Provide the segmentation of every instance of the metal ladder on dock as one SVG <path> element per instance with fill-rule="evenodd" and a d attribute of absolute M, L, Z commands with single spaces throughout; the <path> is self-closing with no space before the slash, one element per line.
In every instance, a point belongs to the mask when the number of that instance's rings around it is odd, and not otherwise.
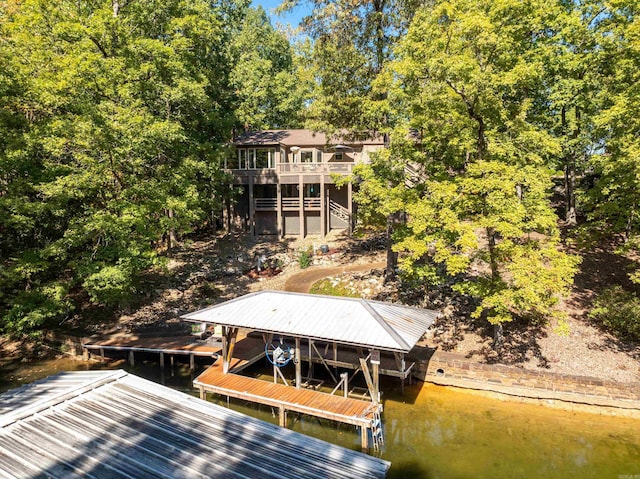
<path fill-rule="evenodd" d="M 380 452 L 380 447 L 384 445 L 384 441 L 382 425 L 380 412 L 376 411 L 373 418 L 371 430 L 372 434 L 372 439 L 374 450 Z"/>

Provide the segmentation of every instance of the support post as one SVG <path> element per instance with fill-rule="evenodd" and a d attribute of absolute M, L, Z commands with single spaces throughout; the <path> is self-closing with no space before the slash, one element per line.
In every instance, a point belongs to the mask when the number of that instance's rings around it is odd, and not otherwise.
<path fill-rule="evenodd" d="M 343 394 L 346 399 L 348 396 L 348 372 L 345 372 L 341 374 L 341 378 L 343 379 Z"/>
<path fill-rule="evenodd" d="M 277 206 L 276 204 L 277 212 L 277 222 L 278 240 L 284 237 L 283 219 L 282 202 L 282 188 L 280 182 L 278 182 L 277 187 Z"/>
<path fill-rule="evenodd" d="M 365 426 L 361 426 L 361 446 L 363 451 L 368 449 L 368 430 Z"/>
<path fill-rule="evenodd" d="M 379 364 L 375 363 L 372 363 L 373 386 L 373 394 L 372 398 L 374 403 L 378 404 L 380 400 L 379 387 Z"/>
<path fill-rule="evenodd" d="M 189 356 L 190 364 L 190 369 L 191 371 L 195 370 L 195 358 L 194 354 L 190 354 Z"/>
<path fill-rule="evenodd" d="M 199 390 L 200 395 L 200 399 L 205 400 L 206 400 L 206 394 L 203 387 L 200 387 Z"/>
<path fill-rule="evenodd" d="M 230 363 L 232 358 L 238 331 L 238 328 L 232 328 L 226 327 L 223 333 L 222 341 L 223 345 L 223 373 L 226 374 L 229 372 L 230 367 Z"/>
<path fill-rule="evenodd" d="M 249 177 L 248 194 L 249 192 L 249 230 L 250 236 L 256 236 L 255 225 L 255 211 L 254 188 L 254 178 L 251 174 Z"/>
<path fill-rule="evenodd" d="M 353 187 L 350 181 L 347 185 L 347 197 L 349 218 L 348 225 L 348 235 L 351 236 L 353 229 Z"/>
<path fill-rule="evenodd" d="M 360 363 L 363 375 L 365 379 L 369 393 L 373 402 L 377 404 L 377 396 L 375 396 L 375 390 L 367 362 L 365 358 L 359 358 Z"/>
<path fill-rule="evenodd" d="M 279 424 L 282 428 L 287 426 L 287 414 L 285 409 L 283 405 L 279 406 Z"/>
<path fill-rule="evenodd" d="M 295 355 L 294 359 L 295 371 L 295 385 L 297 389 L 301 389 L 302 375 L 302 368 L 301 370 L 302 365 L 300 360 L 301 352 L 301 342 L 299 337 L 295 337 Z"/>
<path fill-rule="evenodd" d="M 326 200 L 324 192 L 325 182 L 325 177 L 323 172 L 320 177 L 320 202 L 321 200 L 320 209 L 321 236 L 323 239 L 326 235 L 327 226 L 326 223 L 326 211 L 325 202 Z"/>
<path fill-rule="evenodd" d="M 164 356 L 164 352 L 161 351 L 159 354 L 159 357 L 160 367 L 163 371 L 165 366 Z"/>
<path fill-rule="evenodd" d="M 90 353 L 88 348 L 84 347 L 83 348 L 83 361 L 88 361 L 90 358 Z"/>
<path fill-rule="evenodd" d="M 372 399 L 375 404 L 378 404 L 380 400 L 379 387 L 379 378 L 380 356 L 380 351 L 376 350 L 371 350 L 371 358 L 370 360 L 372 368 L 372 380 L 373 386 Z"/>
<path fill-rule="evenodd" d="M 134 351 L 130 349 L 129 354 L 129 363 L 131 367 L 134 367 L 135 365 Z M 101 351 L 101 355 L 103 353 L 102 349 Z"/>
<path fill-rule="evenodd" d="M 313 379 L 313 375 L 314 365 L 312 356 L 314 347 L 313 344 L 313 340 L 309 339 L 308 340 L 308 356 L 309 360 L 308 369 L 308 375 L 309 379 Z"/>
<path fill-rule="evenodd" d="M 299 230 L 300 238 L 305 238 L 305 219 L 304 196 L 304 177 L 301 173 L 299 176 L 299 223 L 300 221 Z"/>

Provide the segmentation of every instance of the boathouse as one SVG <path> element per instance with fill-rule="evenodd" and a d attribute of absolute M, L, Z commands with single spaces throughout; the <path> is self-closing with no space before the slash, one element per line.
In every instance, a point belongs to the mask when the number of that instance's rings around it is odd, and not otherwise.
<path fill-rule="evenodd" d="M 60 373 L 0 395 L 0 476 L 14 478 L 40 477 L 70 479 L 87 477 L 116 479 L 169 478 L 259 478 L 263 479 L 304 478 L 384 478 L 390 466 L 389 462 L 278 427 L 182 393 L 118 370 L 114 371 L 89 371 Z"/>
<path fill-rule="evenodd" d="M 222 327 L 222 348 L 218 360 L 193 382 L 204 399 L 208 392 L 267 405 L 279 410 L 281 426 L 286 426 L 287 410 L 359 426 L 361 431 L 363 449 L 370 446 L 370 438 L 375 449 L 383 442 L 381 419 L 382 405 L 379 378 L 381 374 L 398 378 L 403 382 L 411 377 L 413 365 L 405 358 L 438 316 L 432 311 L 361 299 L 271 291 L 262 291 L 246 295 L 181 317 L 187 321 Z M 242 369 L 266 356 L 273 365 L 273 383 L 240 375 Z M 323 368 L 331 379 L 333 389 L 330 394 L 318 391 L 323 382 L 314 378 L 314 365 Z M 363 374 L 367 387 L 363 394 L 348 386 L 355 374 Z M 290 367 L 290 379 L 282 371 Z M 308 364 L 303 378 L 302 363 Z M 336 375 L 337 368 L 346 371 Z"/>

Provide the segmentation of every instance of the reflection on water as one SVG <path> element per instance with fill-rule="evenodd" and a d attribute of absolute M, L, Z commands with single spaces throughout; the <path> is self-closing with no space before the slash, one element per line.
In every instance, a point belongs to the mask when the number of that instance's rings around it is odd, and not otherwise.
<path fill-rule="evenodd" d="M 382 457 L 392 462 L 389 478 L 447 479 L 482 478 L 498 479 L 533 478 L 557 479 L 584 478 L 602 479 L 640 476 L 640 420 L 564 411 L 539 406 L 500 401 L 428 384 L 408 386 L 401 396 L 397 381 L 383 381 L 382 388 L 385 394 L 384 410 L 385 444 Z M 131 369 L 122 360 L 102 366 L 66 359 L 5 368 L 2 372 L 0 391 L 64 370 L 86 369 L 90 367 L 124 368 L 135 374 L 196 395 L 191 386 L 192 375 L 187 364 L 177 364 L 162 375 L 157 363 L 139 363 Z M 290 413 L 288 425 L 291 429 L 353 449 L 359 449 L 360 439 L 354 427 Z M 267 407 L 231 400 L 229 406 L 238 411 L 277 424 L 277 414 Z M 226 406 L 227 398 L 215 398 L 214 402 Z"/>

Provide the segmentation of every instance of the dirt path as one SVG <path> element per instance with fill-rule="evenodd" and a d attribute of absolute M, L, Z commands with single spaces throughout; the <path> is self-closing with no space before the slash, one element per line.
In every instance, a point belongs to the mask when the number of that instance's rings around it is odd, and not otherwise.
<path fill-rule="evenodd" d="M 348 272 L 356 272 L 384 268 L 386 267 L 386 262 L 372 262 L 374 263 L 343 265 L 341 266 L 315 268 L 303 271 L 295 274 L 288 278 L 285 283 L 283 289 L 290 292 L 308 293 L 312 285 L 316 282 L 327 277 L 337 275 Z"/>

